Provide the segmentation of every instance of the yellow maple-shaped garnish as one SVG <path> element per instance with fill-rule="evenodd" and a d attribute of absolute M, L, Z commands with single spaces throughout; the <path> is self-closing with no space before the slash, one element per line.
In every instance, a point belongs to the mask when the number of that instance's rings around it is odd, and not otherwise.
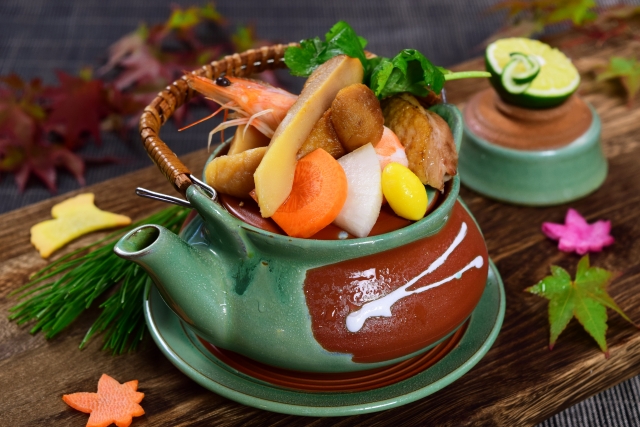
<path fill-rule="evenodd" d="M 137 391 L 138 381 L 134 380 L 122 384 L 104 373 L 99 380 L 97 393 L 87 392 L 75 393 L 63 396 L 63 401 L 76 410 L 90 414 L 86 427 L 106 427 L 113 423 L 120 427 L 128 427 L 132 421 L 132 417 L 143 415 L 146 411 L 139 405 L 145 394 Z"/>
<path fill-rule="evenodd" d="M 55 251 L 76 238 L 93 231 L 131 224 L 131 219 L 126 216 L 112 213 L 98 209 L 94 204 L 94 193 L 85 193 L 66 200 L 53 206 L 52 215 L 54 219 L 41 222 L 31 227 L 31 242 L 40 253 L 43 258 L 47 258 Z"/>

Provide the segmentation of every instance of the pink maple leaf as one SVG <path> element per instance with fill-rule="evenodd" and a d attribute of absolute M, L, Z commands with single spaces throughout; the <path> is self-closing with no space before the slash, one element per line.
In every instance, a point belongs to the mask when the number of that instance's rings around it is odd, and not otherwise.
<path fill-rule="evenodd" d="M 565 224 L 559 224 L 547 222 L 542 224 L 542 232 L 548 237 L 554 240 L 559 240 L 558 249 L 565 252 L 570 252 L 574 251 L 582 256 L 588 252 L 597 252 L 601 251 L 603 247 L 614 243 L 614 239 L 610 234 L 611 225 L 609 221 L 598 220 L 592 224 L 588 224 L 584 218 L 574 209 L 569 209 L 565 218 Z"/>

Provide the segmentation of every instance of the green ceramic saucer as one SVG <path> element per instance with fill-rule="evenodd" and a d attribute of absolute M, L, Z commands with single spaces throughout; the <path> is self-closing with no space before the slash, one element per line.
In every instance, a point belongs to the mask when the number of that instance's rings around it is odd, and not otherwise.
<path fill-rule="evenodd" d="M 467 329 L 457 346 L 433 366 L 409 378 L 391 385 L 367 391 L 357 392 L 334 392 L 330 393 L 299 391 L 277 386 L 238 372 L 215 357 L 185 326 L 163 301 L 155 286 L 148 282 L 144 304 L 145 317 L 152 337 L 165 355 L 176 367 L 200 385 L 225 397 L 243 404 L 266 410 L 288 414 L 308 416 L 339 416 L 360 414 L 383 410 L 403 405 L 427 396 L 447 386 L 467 372 L 485 355 L 495 340 L 501 327 L 505 311 L 505 294 L 500 276 L 494 264 L 490 261 L 489 274 L 485 290 L 479 303 L 470 318 Z"/>

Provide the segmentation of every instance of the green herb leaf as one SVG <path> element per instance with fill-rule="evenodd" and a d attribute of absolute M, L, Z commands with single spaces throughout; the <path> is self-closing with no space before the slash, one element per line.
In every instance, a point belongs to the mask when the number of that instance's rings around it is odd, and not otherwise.
<path fill-rule="evenodd" d="M 613 309 L 626 320 L 633 324 L 629 318 L 618 306 L 609 295 L 606 289 L 609 283 L 617 276 L 613 273 L 601 268 L 590 266 L 588 254 L 579 261 L 577 268 L 576 278 L 572 281 L 568 272 L 559 266 L 551 266 L 552 275 L 544 278 L 537 284 L 524 290 L 549 300 L 548 308 L 550 327 L 550 349 L 552 349 L 558 337 L 572 318 L 576 317 L 586 330 L 596 341 L 608 358 L 608 351 L 606 342 L 607 318 L 606 308 Z"/>
<path fill-rule="evenodd" d="M 467 72 L 455 73 L 440 67 L 434 66 L 426 57 L 416 50 L 412 49 L 404 49 L 392 59 L 381 57 L 375 57 L 367 59 L 364 49 L 367 43 L 365 39 L 358 36 L 346 22 L 340 21 L 332 27 L 325 37 L 326 41 L 317 38 L 302 40 L 299 47 L 288 47 L 285 52 L 285 62 L 293 75 L 307 77 L 320 65 L 335 56 L 342 54 L 361 60 L 364 70 L 364 77 L 363 82 L 369 86 L 380 100 L 398 93 L 409 92 L 420 97 L 427 96 L 430 91 L 439 94 L 442 89 L 445 80 L 449 80 L 476 77 L 490 77 L 490 73 L 473 71 Z"/>
<path fill-rule="evenodd" d="M 370 87 L 378 98 L 382 99 L 397 93 L 408 92 L 421 97 L 427 96 L 430 90 L 437 94 L 442 90 L 445 79 L 442 69 L 433 65 L 426 57 L 416 50 L 412 49 L 404 49 L 392 59 L 382 58 L 372 72 Z"/>
<path fill-rule="evenodd" d="M 301 41 L 300 47 L 290 47 L 286 49 L 284 58 L 286 64 L 293 75 L 307 77 L 319 66 L 328 60 L 336 56 L 343 54 L 360 60 L 367 76 L 369 69 L 369 64 L 364 51 L 367 41 L 363 38 L 358 36 L 352 28 L 345 21 L 338 21 L 329 31 L 325 36 L 325 42 L 318 37 Z"/>

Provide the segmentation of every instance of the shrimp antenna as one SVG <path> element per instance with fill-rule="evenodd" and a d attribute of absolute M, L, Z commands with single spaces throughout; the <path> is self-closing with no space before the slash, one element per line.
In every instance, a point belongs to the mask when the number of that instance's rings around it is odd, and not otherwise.
<path fill-rule="evenodd" d="M 217 110 L 213 113 L 197 121 L 179 129 L 178 130 L 178 131 L 182 131 L 192 127 L 198 124 L 210 119 L 217 115 L 220 111 L 227 109 L 232 105 L 228 104 L 233 104 L 233 100 L 228 103 L 223 105 Z"/>
<path fill-rule="evenodd" d="M 248 126 L 252 125 L 254 119 L 260 116 L 273 112 L 273 109 L 268 109 L 257 113 L 251 116 L 248 121 L 243 133 L 243 137 L 245 136 Z M 266 135 L 267 137 L 271 137 L 273 135 Z M 254 125 L 257 129 L 259 127 L 255 125 Z"/>
<path fill-rule="evenodd" d="M 219 142 L 223 143 L 224 141 L 224 129 L 222 129 L 220 133 L 221 137 L 221 141 Z M 228 110 L 225 110 L 223 121 L 226 122 L 228 118 Z"/>
<path fill-rule="evenodd" d="M 208 144 L 208 150 L 211 144 L 213 135 L 214 135 L 224 129 L 235 126 L 246 124 L 249 118 L 239 118 L 237 119 L 230 120 L 222 123 L 215 128 L 209 133 Z"/>

